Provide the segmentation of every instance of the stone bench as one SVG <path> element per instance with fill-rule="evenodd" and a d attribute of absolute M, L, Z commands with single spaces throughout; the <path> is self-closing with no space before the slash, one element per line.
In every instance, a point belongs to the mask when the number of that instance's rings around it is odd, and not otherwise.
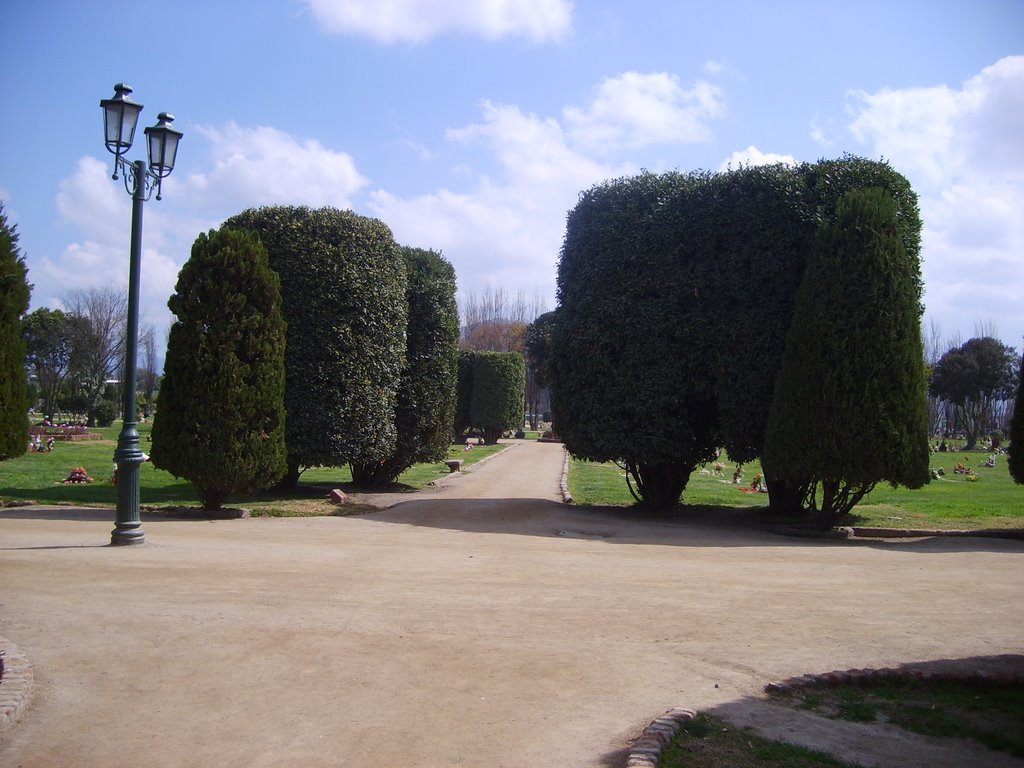
<path fill-rule="evenodd" d="M 459 459 L 450 459 L 445 462 L 448 468 L 450 473 L 459 472 L 463 463 L 463 461 Z"/>

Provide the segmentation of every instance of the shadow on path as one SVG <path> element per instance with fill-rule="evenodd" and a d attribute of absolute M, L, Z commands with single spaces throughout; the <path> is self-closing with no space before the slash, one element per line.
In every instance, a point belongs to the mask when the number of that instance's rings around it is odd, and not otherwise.
<path fill-rule="evenodd" d="M 966 537 L 879 540 L 793 537 L 780 532 L 772 524 L 766 524 L 758 510 L 740 507 L 685 507 L 657 513 L 646 513 L 630 507 L 578 507 L 542 499 L 421 499 L 402 501 L 369 517 L 377 521 L 468 532 L 568 538 L 614 543 L 692 547 L 825 546 L 894 549 L 904 552 L 956 552 L 971 551 L 1024 552 L 1024 541 Z"/>

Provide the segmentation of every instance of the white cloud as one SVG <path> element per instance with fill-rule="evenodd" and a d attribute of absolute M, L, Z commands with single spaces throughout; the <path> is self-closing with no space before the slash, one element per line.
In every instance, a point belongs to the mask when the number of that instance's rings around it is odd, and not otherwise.
<path fill-rule="evenodd" d="M 121 180 L 110 179 L 113 166 L 90 156 L 78 161 L 71 175 L 60 182 L 56 205 L 61 224 L 72 228 L 78 237 L 58 254 L 39 256 L 33 267 L 34 299 L 37 304 L 55 307 L 60 306 L 60 297 L 70 289 L 113 286 L 120 286 L 127 290 L 131 225 L 131 199 Z M 167 318 L 166 301 L 173 288 L 180 265 L 185 260 L 181 255 L 198 230 L 182 233 L 178 218 L 166 212 L 167 199 L 159 203 L 152 201 L 144 207 L 143 246 L 141 254 L 140 315 L 143 320 L 163 326 Z M 165 195 L 170 191 L 165 183 Z"/>
<path fill-rule="evenodd" d="M 483 121 L 446 133 L 450 143 L 484 146 L 497 160 L 500 178 L 477 174 L 460 163 L 458 171 L 474 188 L 462 194 L 446 189 L 406 200 L 380 189 L 370 195 L 371 210 L 390 225 L 401 243 L 442 250 L 457 270 L 461 291 L 479 291 L 488 286 L 544 291 L 553 302 L 555 267 L 564 232 L 566 213 L 575 205 L 579 192 L 604 179 L 637 171 L 633 166 L 603 164 L 571 148 L 559 121 L 522 112 L 518 107 L 483 102 Z"/>
<path fill-rule="evenodd" d="M 272 127 L 243 128 L 232 122 L 221 128 L 199 126 L 195 129 L 209 143 L 213 166 L 208 172 L 191 175 L 187 180 L 188 192 L 199 202 L 230 214 L 251 206 L 278 204 L 321 206 L 350 208 L 352 196 L 367 183 L 348 154 L 328 149 L 315 140 L 301 140 Z"/>
<path fill-rule="evenodd" d="M 811 120 L 809 131 L 809 135 L 814 142 L 823 147 L 830 147 L 836 142 L 831 136 L 834 132 L 834 126 L 831 119 L 823 120 L 819 115 L 815 115 Z"/>
<path fill-rule="evenodd" d="M 597 86 L 594 101 L 586 110 L 568 106 L 563 112 L 569 135 L 575 145 L 592 152 L 606 152 L 621 148 L 636 148 L 654 144 L 694 143 L 710 139 L 709 121 L 725 114 L 725 104 L 721 89 L 707 82 L 697 82 L 689 89 L 684 89 L 676 76 L 668 73 L 649 73 L 629 72 L 604 80 Z"/>
<path fill-rule="evenodd" d="M 904 171 L 932 184 L 948 183 L 965 174 L 991 173 L 1020 175 L 1024 170 L 1024 131 L 1019 130 L 1024 121 L 1024 56 L 1013 56 L 1002 59 L 966 82 L 959 91 L 947 85 L 900 90 L 885 89 L 873 94 L 860 91 L 851 93 L 849 109 L 854 119 L 849 128 L 856 139 L 870 145 Z"/>
<path fill-rule="evenodd" d="M 349 155 L 327 148 L 313 140 L 303 141 L 272 127 L 245 128 L 232 123 L 218 128 L 198 126 L 193 134 L 207 145 L 207 169 L 186 177 L 173 175 L 164 181 L 163 202 L 149 201 L 144 209 L 141 293 L 142 316 L 162 326 L 170 319 L 165 305 L 197 235 L 245 208 L 270 204 L 353 207 L 353 196 L 367 184 Z M 73 230 L 76 238 L 59 253 L 40 256 L 35 267 L 35 301 L 53 307 L 68 288 L 127 284 L 131 215 L 131 200 L 120 181 L 110 180 L 112 165 L 87 156 L 79 161 L 71 175 L 60 183 L 56 203 L 61 222 Z"/>
<path fill-rule="evenodd" d="M 736 169 L 742 167 L 778 164 L 796 165 L 796 159 L 791 155 L 782 155 L 771 153 L 764 153 L 752 145 L 743 150 L 734 152 L 720 165 L 720 170 L 725 171 L 731 168 Z"/>
<path fill-rule="evenodd" d="M 868 154 L 883 156 L 908 178 L 918 193 L 924 226 L 922 253 L 926 311 L 949 334 L 958 333 L 968 338 L 978 322 L 992 322 L 1007 343 L 1016 344 L 1024 330 L 1024 270 L 1019 266 L 1024 247 L 1024 226 L 1019 215 L 1024 206 L 1024 111 L 1024 55 L 1003 58 L 966 81 L 960 89 L 946 85 L 902 90 L 884 89 L 876 93 L 851 93 L 852 135 L 869 148 Z"/>
<path fill-rule="evenodd" d="M 333 33 L 363 35 L 383 43 L 404 42 L 420 42 L 435 36 L 452 32 L 480 36 L 488 40 L 509 36 L 523 36 L 534 42 L 560 39 L 567 35 L 571 27 L 572 3 L 565 0 L 474 0 L 468 3 L 461 0 L 305 0 L 316 21 Z"/>

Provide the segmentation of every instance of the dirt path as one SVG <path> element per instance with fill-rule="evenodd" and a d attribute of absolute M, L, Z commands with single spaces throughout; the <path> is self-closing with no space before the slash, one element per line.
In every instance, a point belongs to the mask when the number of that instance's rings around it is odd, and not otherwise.
<path fill-rule="evenodd" d="M 623 766 L 626 741 L 669 706 L 710 707 L 754 696 L 766 681 L 811 671 L 896 665 L 909 661 L 1020 653 L 1024 592 L 1024 545 L 1020 542 L 974 539 L 862 544 L 799 541 L 674 515 L 651 521 L 627 511 L 587 512 L 558 504 L 561 446 L 524 442 L 463 477 L 367 517 L 143 522 L 148 542 L 140 547 L 110 548 L 110 512 L 0 510 L 0 635 L 16 643 L 35 665 L 33 700 L 14 727 L 0 733 L 0 765 L 16 768 L 118 766 L 472 766 L 480 768 Z"/>

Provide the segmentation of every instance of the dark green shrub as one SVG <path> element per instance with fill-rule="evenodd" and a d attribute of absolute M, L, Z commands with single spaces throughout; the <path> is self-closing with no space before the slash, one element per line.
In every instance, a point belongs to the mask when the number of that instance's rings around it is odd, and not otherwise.
<path fill-rule="evenodd" d="M 175 293 L 167 304 L 176 317 L 170 331 L 159 405 L 152 428 L 152 461 L 157 466 L 194 483 L 205 509 L 217 509 L 234 492 L 259 490 L 275 483 L 285 472 L 284 417 L 284 354 L 285 326 L 282 314 L 278 277 L 268 265 L 266 252 L 254 233 L 223 229 L 198 236 L 189 259 L 180 271 Z"/>
<path fill-rule="evenodd" d="M 248 210 L 225 221 L 225 226 L 257 231 L 267 251 L 271 267 L 280 275 L 282 306 L 287 325 L 285 398 L 288 471 L 282 485 L 295 486 L 302 466 L 344 466 L 351 463 L 374 462 L 393 453 L 396 442 L 395 407 L 400 378 L 405 362 L 406 296 L 405 266 L 389 229 L 381 221 L 334 209 L 279 206 Z"/>
<path fill-rule="evenodd" d="M 108 427 L 118 418 L 120 411 L 119 405 L 116 400 L 104 399 L 95 408 L 93 414 L 94 419 L 98 427 Z"/>

